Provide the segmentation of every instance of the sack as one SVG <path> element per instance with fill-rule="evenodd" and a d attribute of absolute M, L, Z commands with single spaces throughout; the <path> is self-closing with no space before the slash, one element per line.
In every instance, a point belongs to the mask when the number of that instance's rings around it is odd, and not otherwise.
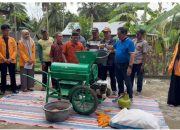
<path fill-rule="evenodd" d="M 110 124 L 111 127 L 121 129 L 127 129 L 125 128 L 130 129 L 159 129 L 160 127 L 158 123 L 158 118 L 151 114 L 142 110 L 136 109 L 131 109 L 129 110 L 125 108 L 123 109 L 116 115 L 111 119 Z"/>

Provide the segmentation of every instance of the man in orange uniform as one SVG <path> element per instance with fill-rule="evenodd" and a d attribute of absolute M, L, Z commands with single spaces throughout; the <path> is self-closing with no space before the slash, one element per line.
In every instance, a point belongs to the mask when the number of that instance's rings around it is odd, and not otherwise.
<path fill-rule="evenodd" d="M 63 52 L 65 56 L 65 62 L 70 63 L 78 63 L 78 61 L 75 54 L 76 51 L 81 51 L 85 50 L 83 45 L 80 41 L 79 43 L 79 36 L 78 32 L 74 31 L 72 32 L 71 41 L 69 41 L 64 45 Z"/>
<path fill-rule="evenodd" d="M 1 27 L 2 33 L 2 37 L 0 37 L 0 60 L 1 76 L 1 81 L 2 85 L 1 88 L 1 92 L 0 94 L 3 95 L 5 94 L 6 86 L 6 82 L 7 68 L 8 68 L 10 76 L 11 81 L 12 91 L 14 93 L 19 93 L 16 90 L 16 81 L 15 74 L 16 64 L 17 48 L 17 44 L 14 38 L 13 38 L 9 36 L 10 26 L 6 24 L 3 24 Z"/>

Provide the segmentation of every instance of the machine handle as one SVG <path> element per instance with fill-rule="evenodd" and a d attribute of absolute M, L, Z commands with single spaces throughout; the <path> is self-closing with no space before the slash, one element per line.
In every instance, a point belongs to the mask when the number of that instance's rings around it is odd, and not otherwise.
<path fill-rule="evenodd" d="M 22 75 L 27 77 L 31 79 L 32 79 L 40 84 L 41 84 L 45 87 L 47 87 L 47 85 L 37 80 L 33 77 L 25 74 L 22 74 Z"/>

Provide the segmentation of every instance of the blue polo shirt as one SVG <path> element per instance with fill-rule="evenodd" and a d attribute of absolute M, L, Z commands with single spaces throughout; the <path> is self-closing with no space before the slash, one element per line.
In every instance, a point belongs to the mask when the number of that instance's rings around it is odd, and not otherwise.
<path fill-rule="evenodd" d="M 118 40 L 115 42 L 114 47 L 116 51 L 115 52 L 115 63 L 129 63 L 130 57 L 130 53 L 134 53 L 135 51 L 135 47 L 133 42 L 130 38 L 126 38 L 124 41 Z"/>

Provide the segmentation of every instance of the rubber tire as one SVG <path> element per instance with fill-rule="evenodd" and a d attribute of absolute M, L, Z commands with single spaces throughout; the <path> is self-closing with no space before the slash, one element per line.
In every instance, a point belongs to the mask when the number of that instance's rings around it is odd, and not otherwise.
<path fill-rule="evenodd" d="M 98 104 L 98 99 L 95 92 L 93 92 L 95 91 L 89 88 L 83 87 L 75 87 L 77 88 L 73 88 L 75 89 L 73 90 L 71 95 L 71 99 L 70 99 L 73 106 L 74 111 L 78 113 L 78 114 L 85 115 L 89 115 L 93 113 L 93 111 L 94 113 L 97 108 Z M 92 108 L 93 109 L 91 109 L 88 111 L 84 112 L 78 111 L 78 110 L 75 105 L 74 105 L 72 101 L 73 94 L 75 91 L 79 91 L 82 90 L 87 91 L 88 90 L 94 98 L 95 100 L 94 99 L 94 104 Z"/>

